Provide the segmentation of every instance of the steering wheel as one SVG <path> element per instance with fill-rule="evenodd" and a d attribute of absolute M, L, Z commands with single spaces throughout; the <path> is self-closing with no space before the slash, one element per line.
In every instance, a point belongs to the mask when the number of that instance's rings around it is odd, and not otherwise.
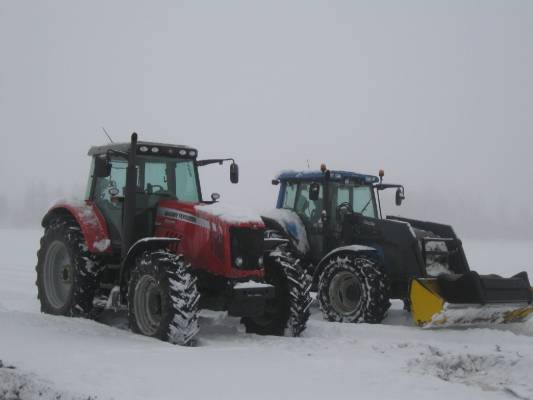
<path fill-rule="evenodd" d="M 162 192 L 166 192 L 166 191 L 162 185 L 153 185 L 149 183 L 147 185 L 147 193 L 149 194 Z M 158 189 L 157 192 L 154 192 L 154 188 L 156 188 Z"/>
<path fill-rule="evenodd" d="M 337 220 L 340 220 L 342 215 L 352 211 L 350 202 L 348 202 L 346 201 L 339 204 L 336 208 L 336 214 Z"/>

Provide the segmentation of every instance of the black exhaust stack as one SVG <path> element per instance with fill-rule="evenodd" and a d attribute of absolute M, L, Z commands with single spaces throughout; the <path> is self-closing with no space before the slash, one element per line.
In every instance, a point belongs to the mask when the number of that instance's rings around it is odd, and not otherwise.
<path fill-rule="evenodd" d="M 137 134 L 133 133 L 131 136 L 131 143 L 128 155 L 128 162 L 126 174 L 126 183 L 123 213 L 123 224 L 121 254 L 123 260 L 125 258 L 128 252 L 135 239 L 135 224 L 136 202 L 137 180 L 136 155 L 137 145 Z"/>

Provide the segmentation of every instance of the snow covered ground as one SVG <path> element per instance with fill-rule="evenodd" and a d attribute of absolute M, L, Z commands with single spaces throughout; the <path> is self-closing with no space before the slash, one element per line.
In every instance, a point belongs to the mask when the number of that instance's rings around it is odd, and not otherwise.
<path fill-rule="evenodd" d="M 200 345 L 195 348 L 184 348 L 133 334 L 126 330 L 87 320 L 64 318 L 40 314 L 36 295 L 34 267 L 40 231 L 28 230 L 0 230 L 0 399 L 177 399 L 334 399 L 338 398 L 399 399 L 411 398 L 430 399 L 533 399 L 533 321 L 492 329 L 482 328 L 468 329 L 422 330 L 413 326 L 397 301 L 383 325 L 351 325 L 324 322 L 315 306 L 308 328 L 301 338 L 263 337 L 245 334 L 237 319 L 225 318 L 219 313 L 205 313 L 201 321 Z M 472 266 L 479 271 L 510 275 L 525 269 L 533 277 L 533 243 L 497 243 L 465 241 L 466 252 Z M 120 325 L 121 318 L 113 318 L 113 325 Z"/>

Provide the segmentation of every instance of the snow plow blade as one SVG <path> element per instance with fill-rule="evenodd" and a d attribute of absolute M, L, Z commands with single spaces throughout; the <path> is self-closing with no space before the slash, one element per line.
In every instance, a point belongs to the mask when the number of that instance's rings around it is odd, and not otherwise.
<path fill-rule="evenodd" d="M 410 290 L 411 314 L 416 324 L 425 328 L 433 328 L 466 325 L 496 324 L 522 321 L 533 315 L 533 289 L 530 285 L 526 271 L 509 278 L 503 278 L 496 275 L 480 275 L 473 271 L 463 274 L 442 274 L 435 278 L 416 278 L 411 281 Z"/>

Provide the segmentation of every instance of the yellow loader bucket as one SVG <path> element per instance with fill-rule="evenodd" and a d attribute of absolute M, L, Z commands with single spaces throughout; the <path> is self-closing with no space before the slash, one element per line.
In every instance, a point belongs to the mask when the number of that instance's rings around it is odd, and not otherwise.
<path fill-rule="evenodd" d="M 411 313 L 414 321 L 417 325 L 427 328 L 444 327 L 458 325 L 469 325 L 516 322 L 522 321 L 533 315 L 533 304 L 527 301 L 523 301 L 519 298 L 509 298 L 509 303 L 498 297 L 497 302 L 473 303 L 456 303 L 447 301 L 437 278 L 416 278 L 411 281 L 410 290 Z M 526 293 L 530 300 L 533 293 L 533 288 L 529 287 L 530 293 Z"/>

